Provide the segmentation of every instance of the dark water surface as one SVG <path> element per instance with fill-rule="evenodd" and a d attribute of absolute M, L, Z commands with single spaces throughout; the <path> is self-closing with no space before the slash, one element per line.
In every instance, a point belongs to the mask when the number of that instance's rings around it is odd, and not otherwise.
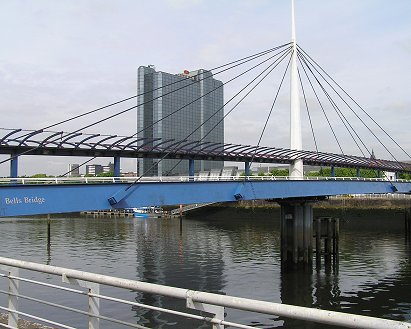
<path fill-rule="evenodd" d="M 51 247 L 47 249 L 47 219 L 0 219 L 0 247 L 2 256 L 109 275 L 184 288 L 276 302 L 375 316 L 411 322 L 411 284 L 410 245 L 405 241 L 403 215 L 395 211 L 347 211 L 343 213 L 330 211 L 315 211 L 315 215 L 335 215 L 341 218 L 340 259 L 338 268 L 323 265 L 319 268 L 294 271 L 281 271 L 279 213 L 278 209 L 261 211 L 227 209 L 222 211 L 211 209 L 202 215 L 197 215 L 183 220 L 181 226 L 179 219 L 166 220 L 148 219 L 73 217 L 51 218 Z M 117 317 L 154 328 L 210 328 L 208 325 L 127 306 L 119 307 L 102 301 L 104 315 Z M 227 321 L 236 321 L 262 328 L 328 328 L 326 326 L 257 314 L 227 310 Z M 184 302 L 109 288 L 104 291 L 129 300 L 184 309 Z M 69 313 L 61 311 L 43 311 L 37 304 L 21 301 L 26 310 L 47 315 L 80 328 L 86 328 L 83 317 L 76 318 Z M 84 308 L 87 304 L 86 298 L 70 295 L 32 287 L 31 289 L 49 300 L 57 300 L 71 307 Z M 123 328 L 103 322 L 101 328 Z M 5 288 L 5 279 L 0 279 L 1 290 Z M 1 296 L 1 305 L 5 307 L 5 297 Z"/>

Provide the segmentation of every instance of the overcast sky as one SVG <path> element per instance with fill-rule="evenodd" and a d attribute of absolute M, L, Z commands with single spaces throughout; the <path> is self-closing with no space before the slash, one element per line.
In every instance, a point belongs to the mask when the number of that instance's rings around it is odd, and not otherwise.
<path fill-rule="evenodd" d="M 0 70 L 1 128 L 37 129 L 61 120 L 136 94 L 136 71 L 139 66 L 153 64 L 157 70 L 174 73 L 201 68 L 208 69 L 290 41 L 290 0 L 153 0 L 149 1 L 129 0 L 84 0 L 80 1 L 54 0 L 1 0 L 0 5 Z M 411 146 L 409 128 L 411 120 L 411 0 L 296 0 L 297 42 L 341 85 L 411 154 Z M 278 74 L 248 97 L 225 121 L 225 141 L 256 145 L 284 69 L 279 68 Z M 261 145 L 267 146 L 289 147 L 288 83 L 283 87 Z M 63 174 L 69 162 L 81 162 L 81 159 L 34 157 L 25 156 L 20 161 L 20 174 L 32 174 L 40 172 L 51 174 Z M 314 128 L 320 151 L 339 152 L 319 106 L 314 103 L 314 95 L 307 94 L 314 121 Z M 132 134 L 136 131 L 135 112 L 131 111 L 110 123 L 94 127 L 86 131 L 122 135 Z M 391 158 L 353 117 L 347 114 L 353 125 L 380 158 Z M 346 153 L 361 155 L 353 142 L 336 118 L 336 132 Z M 135 104 L 133 100 L 126 104 L 56 130 L 76 129 L 110 113 Z M 304 148 L 314 149 L 307 118 L 303 111 Z M 225 87 L 226 100 L 253 77 L 249 77 Z M 408 160 L 405 154 L 399 153 L 387 139 L 383 140 L 399 159 Z M 128 160 L 122 163 L 123 170 L 134 170 L 134 161 Z M 8 164 L 1 164 L 0 175 L 8 175 Z M 215 78 L 225 81 L 233 76 L 227 73 Z M 94 163 L 106 164 L 110 159 L 97 159 Z"/>

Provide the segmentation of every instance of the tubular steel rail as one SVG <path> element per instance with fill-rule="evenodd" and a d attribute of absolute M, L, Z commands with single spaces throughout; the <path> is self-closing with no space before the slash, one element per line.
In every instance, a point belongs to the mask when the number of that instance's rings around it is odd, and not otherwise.
<path fill-rule="evenodd" d="M 217 181 L 282 181 L 286 180 L 321 181 L 373 181 L 378 182 L 389 181 L 393 183 L 396 182 L 408 182 L 408 180 L 403 179 L 389 180 L 385 178 L 342 177 L 334 177 L 306 176 L 297 178 L 288 176 L 209 176 L 205 177 L 197 176 L 154 176 L 152 177 L 143 177 L 137 181 L 140 183 L 151 183 L 160 182 L 164 183 L 169 182 L 194 182 Z M 46 185 L 55 184 L 93 184 L 116 183 L 135 183 L 138 177 L 60 177 L 30 178 L 20 177 L 18 178 L 0 178 L 0 185 L 19 185 L 42 184 Z"/>
<path fill-rule="evenodd" d="M 58 132 L 41 130 L 33 131 L 24 131 L 20 129 L 1 129 L 4 133 L 2 138 L 0 134 L 0 154 L 24 155 L 73 156 L 119 157 L 130 158 L 154 158 L 185 159 L 244 162 L 245 161 L 252 161 L 260 163 L 275 163 L 290 164 L 296 159 L 302 159 L 304 164 L 311 165 L 359 168 L 400 172 L 411 172 L 411 164 L 402 162 L 348 155 L 270 147 L 196 141 L 187 140 L 177 141 L 173 139 L 165 140 L 160 139 L 138 138 L 131 136 L 125 136 Z"/>
<path fill-rule="evenodd" d="M 137 308 L 169 313 L 180 316 L 210 323 L 214 329 L 221 329 L 227 326 L 252 329 L 256 327 L 223 320 L 225 308 L 229 308 L 315 322 L 352 328 L 375 329 L 411 329 L 410 323 L 310 308 L 255 300 L 190 290 L 114 277 L 35 263 L 0 257 L 0 271 L 6 272 L 0 278 L 8 279 L 8 290 L 1 290 L 0 293 L 8 296 L 8 307 L 0 306 L 0 310 L 8 312 L 8 324 L 3 326 L 7 328 L 17 328 L 19 318 L 27 318 L 34 322 L 46 323 L 55 327 L 71 329 L 75 327 L 25 312 L 19 306 L 19 300 L 27 300 L 52 308 L 58 308 L 88 317 L 88 327 L 94 329 L 100 329 L 100 322 L 106 321 L 134 328 L 148 328 L 137 323 L 132 323 L 103 315 L 101 308 L 100 300 L 104 300 L 128 305 Z M 206 316 L 168 309 L 164 307 L 158 307 L 107 296 L 100 293 L 100 286 L 108 286 L 126 289 L 128 291 L 171 297 L 186 301 L 186 308 L 213 314 L 210 316 Z M 88 310 L 83 310 L 25 295 L 21 291 L 20 282 L 58 290 L 79 295 L 79 299 L 83 297 L 88 299 Z M 19 275 L 20 269 L 38 272 L 44 276 L 44 281 L 25 278 Z M 50 284 L 50 275 L 61 277 L 64 284 Z M 72 288 L 73 285 L 82 288 Z"/>

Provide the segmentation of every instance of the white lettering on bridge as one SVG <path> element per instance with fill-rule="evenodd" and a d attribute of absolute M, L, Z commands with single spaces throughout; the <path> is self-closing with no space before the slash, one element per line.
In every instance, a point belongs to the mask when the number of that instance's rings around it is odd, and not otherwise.
<path fill-rule="evenodd" d="M 36 204 L 40 205 L 46 202 L 46 199 L 43 197 L 39 197 L 35 196 L 35 197 L 32 196 L 30 197 L 27 196 L 22 198 L 17 197 L 13 197 L 7 198 L 9 197 L 4 198 L 5 204 L 8 205 L 27 204 Z"/>

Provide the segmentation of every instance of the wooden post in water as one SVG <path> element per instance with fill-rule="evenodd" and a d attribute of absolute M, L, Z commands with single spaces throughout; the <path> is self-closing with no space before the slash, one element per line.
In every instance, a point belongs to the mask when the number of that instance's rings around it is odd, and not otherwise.
<path fill-rule="evenodd" d="M 316 236 L 315 234 L 316 240 L 316 260 L 318 266 L 321 262 L 321 224 L 321 220 L 320 218 L 316 218 L 315 220 L 316 226 Z"/>
<path fill-rule="evenodd" d="M 332 237 L 333 233 L 332 224 L 332 219 L 333 218 L 329 217 L 325 219 L 326 227 L 325 249 L 325 260 L 327 263 L 331 261 L 332 253 L 331 255 L 332 245 Z"/>
<path fill-rule="evenodd" d="M 281 203 L 281 254 L 282 264 L 296 265 L 300 264 L 311 265 L 312 259 L 313 214 L 312 204 L 304 200 L 299 200 Z"/>
<path fill-rule="evenodd" d="M 405 233 L 405 237 L 408 242 L 410 242 L 411 234 L 411 215 L 410 217 L 411 210 L 409 207 L 407 210 L 406 208 L 404 215 Z"/>
<path fill-rule="evenodd" d="M 339 218 L 334 218 L 334 223 L 333 227 L 334 231 L 333 238 L 333 259 L 334 263 L 338 263 L 339 259 Z"/>
<path fill-rule="evenodd" d="M 48 214 L 47 217 L 47 247 L 48 251 L 50 249 L 51 239 L 51 223 L 50 214 Z"/>

